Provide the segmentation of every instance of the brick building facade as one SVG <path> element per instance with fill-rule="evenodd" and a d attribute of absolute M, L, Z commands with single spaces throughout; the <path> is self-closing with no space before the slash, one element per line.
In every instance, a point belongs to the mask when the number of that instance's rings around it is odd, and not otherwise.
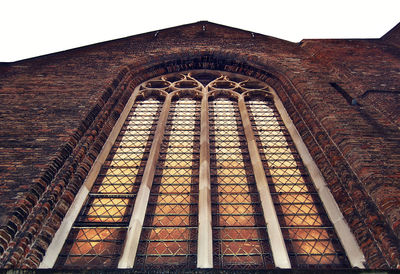
<path fill-rule="evenodd" d="M 324 177 L 328 186 L 365 257 L 367 268 L 400 268 L 400 106 L 400 24 L 379 39 L 309 39 L 296 43 L 206 22 L 191 24 L 134 36 L 16 62 L 0 64 L 0 198 L 0 268 L 37 268 L 55 234 L 135 86 L 151 78 L 168 73 L 200 69 L 225 71 L 250 76 L 266 83 L 274 88 Z"/>

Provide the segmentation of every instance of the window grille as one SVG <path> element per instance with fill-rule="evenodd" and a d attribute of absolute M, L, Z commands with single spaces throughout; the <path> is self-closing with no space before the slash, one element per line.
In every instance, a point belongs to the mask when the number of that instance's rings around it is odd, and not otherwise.
<path fill-rule="evenodd" d="M 344 220 L 336 220 L 341 214 L 331 196 L 327 195 L 322 176 L 310 176 L 306 170 L 317 169 L 310 159 L 304 166 L 302 160 L 308 152 L 302 148 L 302 155 L 296 149 L 304 146 L 291 124 L 290 135 L 286 126 L 290 121 L 274 91 L 264 83 L 242 75 L 203 70 L 166 75 L 147 81 L 136 88 L 117 125 L 122 124 L 121 130 L 110 135 L 111 150 L 104 152 L 105 161 L 86 180 L 89 191 L 86 200 L 79 198 L 69 211 L 74 221 L 64 220 L 48 250 L 41 267 L 84 268 L 186 269 L 203 268 L 235 269 L 304 268 L 343 268 L 351 266 L 362 267 L 363 256 Z M 331 200 L 325 202 L 318 197 L 322 190 L 325 198 Z M 326 212 L 336 217 L 332 224 Z M 86 197 L 84 190 L 79 197 Z M 340 235 L 334 231 L 340 227 Z"/>
<path fill-rule="evenodd" d="M 146 100 L 138 101 L 130 113 L 98 176 L 86 202 L 76 220 L 74 224 L 56 263 L 56 267 L 69 268 L 109 268 L 117 266 L 118 261 L 128 225 L 131 211 L 141 179 L 148 155 L 161 106 L 160 102 L 152 97 Z"/>
<path fill-rule="evenodd" d="M 210 122 L 211 187 L 213 226 L 214 256 L 214 267 L 221 268 L 242 268 L 246 269 L 273 268 L 273 263 L 268 241 L 265 222 L 262 216 L 262 212 L 253 174 L 239 112 L 236 102 L 224 98 L 220 98 L 210 102 Z"/>
<path fill-rule="evenodd" d="M 168 268 L 195 268 L 196 264 L 197 238 L 197 221 L 199 152 L 200 124 L 199 126 L 200 106 L 199 101 L 183 98 L 172 103 L 161 149 L 160 156 L 151 190 L 149 202 L 136 258 L 135 268 L 147 268 L 151 267 Z"/>
<path fill-rule="evenodd" d="M 348 262 L 333 227 L 326 214 L 315 190 L 305 170 L 291 138 L 273 104 L 270 100 L 260 99 L 247 100 L 247 106 L 265 171 L 269 182 L 270 191 L 275 205 L 279 221 L 285 240 L 292 266 L 305 268 L 325 266 L 341 268 L 348 266 Z"/>

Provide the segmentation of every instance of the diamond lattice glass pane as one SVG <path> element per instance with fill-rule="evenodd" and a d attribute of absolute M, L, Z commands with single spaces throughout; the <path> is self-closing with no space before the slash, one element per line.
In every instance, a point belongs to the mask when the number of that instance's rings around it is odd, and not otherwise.
<path fill-rule="evenodd" d="M 88 204 L 88 211 L 83 216 L 78 218 L 83 221 L 94 222 L 119 222 L 126 221 L 126 213 L 128 205 L 130 199 L 112 198 L 91 198 Z"/>
<path fill-rule="evenodd" d="M 125 229 L 111 228 L 76 228 L 71 230 L 69 237 L 64 245 L 69 249 L 69 253 L 65 254 L 64 253 L 60 254 L 58 261 L 58 266 L 62 266 L 64 268 L 71 268 L 82 269 L 82 267 L 89 268 L 107 268 L 116 267 L 117 262 L 122 245 L 125 233 Z"/>

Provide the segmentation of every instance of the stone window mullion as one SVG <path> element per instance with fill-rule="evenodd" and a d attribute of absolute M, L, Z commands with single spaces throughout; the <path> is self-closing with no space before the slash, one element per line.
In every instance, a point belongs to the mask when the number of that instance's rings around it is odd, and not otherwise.
<path fill-rule="evenodd" d="M 200 145 L 200 160 L 199 183 L 199 222 L 198 245 L 198 253 L 197 268 L 213 268 L 213 257 L 212 234 L 211 196 L 210 175 L 210 160 L 209 127 L 208 104 L 208 97 L 203 87 L 203 94 L 201 106 L 201 122 Z"/>

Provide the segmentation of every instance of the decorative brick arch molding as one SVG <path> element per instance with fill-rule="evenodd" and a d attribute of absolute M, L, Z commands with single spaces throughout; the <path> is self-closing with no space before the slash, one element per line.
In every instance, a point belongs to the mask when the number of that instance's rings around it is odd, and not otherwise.
<path fill-rule="evenodd" d="M 7 225 L 0 229 L 0 268 L 37 268 L 62 221 L 113 127 L 135 87 L 146 80 L 157 76 L 174 72 L 201 69 L 226 71 L 250 76 L 265 82 L 274 88 L 317 164 L 365 256 L 368 268 L 397 268 L 400 264 L 400 250 L 399 245 L 400 225 L 396 225 L 395 216 L 396 204 L 391 209 L 391 218 L 383 216 L 383 205 L 373 203 L 376 199 L 365 190 L 362 182 L 352 170 L 351 165 L 343 156 L 337 145 L 332 140 L 328 132 L 317 119 L 313 110 L 307 102 L 311 100 L 322 103 L 323 98 L 308 93 L 307 100 L 282 73 L 262 64 L 250 64 L 244 60 L 239 62 L 237 56 L 226 54 L 205 54 L 184 59 L 187 54 L 176 54 L 165 57 L 156 63 L 122 68 L 119 74 L 109 86 L 67 143 L 59 151 L 40 178 L 35 181 L 32 187 L 19 202 Z"/>

